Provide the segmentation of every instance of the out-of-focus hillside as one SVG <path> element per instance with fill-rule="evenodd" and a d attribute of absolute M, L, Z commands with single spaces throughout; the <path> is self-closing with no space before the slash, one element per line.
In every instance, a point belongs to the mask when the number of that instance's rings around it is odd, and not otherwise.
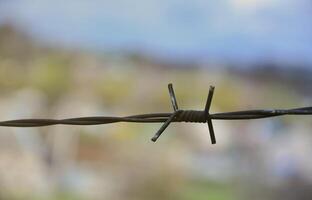
<path fill-rule="evenodd" d="M 39 128 L 0 128 L 0 198 L 5 199 L 133 199 L 242 199 L 310 199 L 312 195 L 310 190 L 312 179 L 312 161 L 307 157 L 311 151 L 311 119 L 302 117 L 285 117 L 273 119 L 237 122 L 221 121 L 214 121 L 217 138 L 217 145 L 211 147 L 206 125 L 200 124 L 174 124 L 167 130 L 155 145 L 149 140 L 161 124 L 118 124 L 86 127 L 58 126 Z M 278 108 L 297 107 L 309 104 L 311 97 L 306 91 L 311 83 L 309 71 L 288 71 L 284 69 L 262 68 L 247 71 L 229 66 L 213 65 L 194 63 L 183 65 L 162 62 L 138 55 L 108 54 L 48 47 L 35 41 L 23 33 L 7 25 L 0 27 L 0 120 L 23 118 L 59 118 L 104 115 L 123 115 L 153 112 L 165 112 L 171 110 L 167 89 L 167 83 L 172 82 L 175 88 L 179 106 L 186 109 L 203 109 L 209 85 L 216 85 L 216 91 L 212 106 L 213 112 L 272 107 Z"/>

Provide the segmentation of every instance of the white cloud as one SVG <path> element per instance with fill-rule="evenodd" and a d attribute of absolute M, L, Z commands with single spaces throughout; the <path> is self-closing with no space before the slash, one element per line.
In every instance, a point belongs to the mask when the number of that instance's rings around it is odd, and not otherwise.
<path fill-rule="evenodd" d="M 275 7 L 278 5 L 280 5 L 280 0 L 230 0 L 229 2 L 233 9 L 243 12 L 252 12 L 257 11 L 262 9 L 266 9 L 270 8 Z"/>

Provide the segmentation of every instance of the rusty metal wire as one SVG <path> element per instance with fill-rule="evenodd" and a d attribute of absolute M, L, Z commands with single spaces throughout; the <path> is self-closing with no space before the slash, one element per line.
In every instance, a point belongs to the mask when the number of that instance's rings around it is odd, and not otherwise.
<path fill-rule="evenodd" d="M 0 121 L 0 126 L 13 127 L 35 127 L 55 125 L 59 124 L 68 125 L 94 125 L 107 124 L 121 122 L 148 123 L 164 123 L 151 140 L 154 142 L 158 139 L 171 122 L 179 122 L 202 123 L 207 123 L 212 144 L 216 144 L 216 140 L 213 127 L 212 120 L 244 120 L 265 118 L 286 115 L 312 115 L 312 107 L 305 107 L 290 109 L 279 109 L 257 110 L 252 110 L 229 112 L 210 114 L 209 112 L 214 91 L 214 87 L 210 86 L 205 108 L 204 110 L 183 110 L 179 109 L 172 85 L 171 83 L 168 86 L 170 98 L 174 111 L 171 113 L 158 113 L 135 115 L 120 117 L 109 117 L 105 116 L 93 117 L 86 117 L 63 119 L 24 119 L 4 121 Z"/>

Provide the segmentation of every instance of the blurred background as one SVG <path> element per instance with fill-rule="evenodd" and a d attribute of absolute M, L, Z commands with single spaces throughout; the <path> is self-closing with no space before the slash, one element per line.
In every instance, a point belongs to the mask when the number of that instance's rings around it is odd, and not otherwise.
<path fill-rule="evenodd" d="M 264 108 L 288 108 L 312 105 L 312 71 L 312 2 L 308 0 L 222 0 L 216 1 L 194 0 L 122 0 L 109 1 L 59 0 L 0 0 L 0 120 L 24 118 L 61 118 L 85 116 L 119 116 L 155 112 L 172 112 L 166 84 L 173 82 L 180 109 L 203 109 L 209 85 L 215 85 L 216 89 L 212 105 L 212 112 L 220 112 Z M 217 144 L 211 145 L 206 124 L 172 124 L 155 145 L 150 139 L 162 124 L 137 124 L 125 123 L 95 126 L 56 126 L 37 128 L 0 128 L 0 199 L 28 199 L 59 200 L 109 199 L 124 200 L 167 199 L 224 200 L 247 199 L 312 199 L 312 152 L 311 117 L 287 117 L 247 121 L 214 121 Z"/>

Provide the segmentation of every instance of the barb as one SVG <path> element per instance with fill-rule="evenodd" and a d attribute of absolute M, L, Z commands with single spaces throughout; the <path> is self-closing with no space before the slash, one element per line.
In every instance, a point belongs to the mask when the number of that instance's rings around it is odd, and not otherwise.
<path fill-rule="evenodd" d="M 98 125 L 122 122 L 145 123 L 164 123 L 151 140 L 155 143 L 157 140 L 168 126 L 173 122 L 207 123 L 212 144 L 216 144 L 216 140 L 213 127 L 212 120 L 245 120 L 266 118 L 287 115 L 312 115 L 312 107 L 305 107 L 290 109 L 280 109 L 258 110 L 252 110 L 229 112 L 210 114 L 209 112 L 215 87 L 210 86 L 205 108 L 204 110 L 179 110 L 172 84 L 168 85 L 170 98 L 173 109 L 173 113 L 158 113 L 135 115 L 120 117 L 108 117 L 104 116 L 94 117 L 86 117 L 63 119 L 25 119 L 4 121 L 0 121 L 0 126 L 13 127 L 35 127 L 55 125 Z"/>

